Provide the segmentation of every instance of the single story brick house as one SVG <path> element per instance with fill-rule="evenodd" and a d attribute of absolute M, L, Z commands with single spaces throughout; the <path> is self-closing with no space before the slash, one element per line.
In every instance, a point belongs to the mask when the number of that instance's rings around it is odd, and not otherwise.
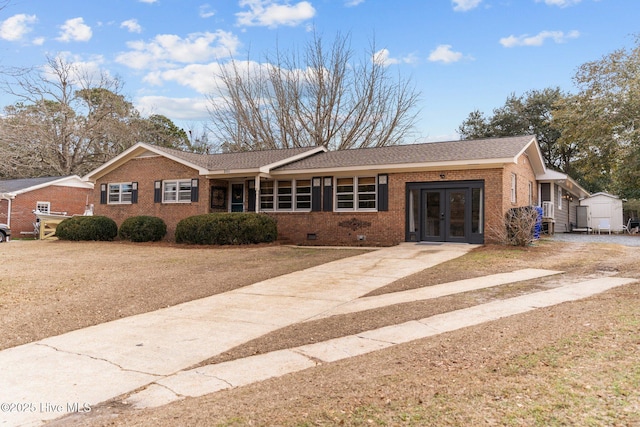
<path fill-rule="evenodd" d="M 262 212 L 278 220 L 279 240 L 294 244 L 347 244 L 390 245 L 405 241 L 483 243 L 496 237 L 494 231 L 503 228 L 503 216 L 509 208 L 541 204 L 537 176 L 544 176 L 547 171 L 535 136 L 512 137 L 428 143 L 336 151 L 329 151 L 324 147 L 316 147 L 201 155 L 142 143 L 138 143 L 83 178 L 96 185 L 93 197 L 94 213 L 112 218 L 119 224 L 130 216 L 151 215 L 164 219 L 168 227 L 168 238 L 172 237 L 178 222 L 188 216 L 213 212 Z"/>
<path fill-rule="evenodd" d="M 83 215 L 92 197 L 93 185 L 76 175 L 61 177 L 45 177 L 5 180 L 0 180 L 0 223 L 7 223 L 12 229 L 12 237 L 16 238 L 34 231 L 34 224 L 36 217 L 33 212 L 37 209 L 43 213 L 58 213 L 68 215 Z"/>

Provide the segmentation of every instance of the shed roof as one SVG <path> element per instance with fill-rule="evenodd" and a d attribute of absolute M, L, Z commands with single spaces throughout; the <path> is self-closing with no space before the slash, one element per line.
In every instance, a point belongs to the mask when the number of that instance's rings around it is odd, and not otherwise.
<path fill-rule="evenodd" d="M 7 197 L 12 198 L 20 194 L 32 191 L 52 185 L 68 187 L 85 188 L 89 189 L 93 188 L 93 184 L 82 180 L 78 175 L 70 175 L 69 176 L 28 178 L 7 180 L 0 181 L 0 197 L 6 198 Z"/>
<path fill-rule="evenodd" d="M 35 178 L 28 178 L 5 180 L 0 180 L 0 193 L 6 193 L 18 191 L 28 189 L 32 187 L 38 186 L 59 180 L 65 177 L 39 177 Z"/>

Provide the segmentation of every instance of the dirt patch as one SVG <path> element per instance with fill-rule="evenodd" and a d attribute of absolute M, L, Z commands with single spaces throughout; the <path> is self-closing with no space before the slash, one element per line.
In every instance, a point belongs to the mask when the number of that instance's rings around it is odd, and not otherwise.
<path fill-rule="evenodd" d="M 92 413 L 69 417 L 50 423 L 55 426 L 218 426 L 448 425 L 640 425 L 640 369 L 636 361 L 640 345 L 640 284 L 631 284 L 587 299 L 546 308 L 394 347 L 247 386 L 184 400 L 155 409 L 133 410 L 120 398 L 93 408 Z M 390 284 L 376 293 L 408 289 L 528 267 L 564 270 L 564 275 L 513 284 L 422 302 L 416 302 L 330 318 L 287 327 L 235 348 L 209 361 L 218 362 L 341 336 L 489 301 L 556 286 L 563 282 L 606 276 L 640 277 L 639 249 L 613 245 L 576 244 L 543 241 L 532 247 L 521 249 L 486 246 L 457 259 Z M 173 268 L 162 271 L 162 277 L 174 274 Z M 170 250 L 165 256 L 175 256 Z"/>

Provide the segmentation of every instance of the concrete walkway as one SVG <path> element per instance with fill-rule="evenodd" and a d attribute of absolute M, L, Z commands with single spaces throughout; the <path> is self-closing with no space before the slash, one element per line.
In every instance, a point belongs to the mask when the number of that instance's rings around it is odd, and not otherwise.
<path fill-rule="evenodd" d="M 0 351 L 0 401 L 3 405 L 0 420 L 0 426 L 34 425 L 102 402 L 160 380 L 238 345 L 285 326 L 304 321 L 404 277 L 460 256 L 473 249 L 474 245 L 429 245 L 401 244 L 271 279 L 232 291 L 153 312 L 125 318 Z"/>
<path fill-rule="evenodd" d="M 629 278 L 607 277 L 563 286 L 531 294 L 500 300 L 426 318 L 321 342 L 201 367 L 178 373 L 164 378 L 128 398 L 126 402 L 137 408 L 147 408 L 156 407 L 189 397 L 196 397 L 226 389 L 242 386 L 310 368 L 322 363 L 328 363 L 365 354 L 395 345 L 444 333 L 525 312 L 587 297 L 638 280 Z"/>

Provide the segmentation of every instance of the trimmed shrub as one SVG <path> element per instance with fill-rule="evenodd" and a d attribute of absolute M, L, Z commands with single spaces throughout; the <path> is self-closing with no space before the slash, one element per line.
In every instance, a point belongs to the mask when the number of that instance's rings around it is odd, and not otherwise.
<path fill-rule="evenodd" d="M 117 235 L 117 224 L 110 218 L 102 216 L 75 216 L 64 220 L 57 226 L 55 235 L 60 239 L 64 240 L 79 241 L 91 240 L 98 241 L 112 241 Z"/>
<path fill-rule="evenodd" d="M 166 235 L 167 229 L 165 222 L 161 218 L 150 216 L 137 216 L 127 218 L 121 225 L 118 232 L 119 239 L 128 240 L 134 242 L 142 242 L 159 241 Z"/>
<path fill-rule="evenodd" d="M 183 219 L 177 224 L 175 238 L 177 243 L 183 243 L 209 245 L 233 245 L 263 243 L 276 241 L 277 235 L 277 228 L 275 219 L 263 214 L 249 213 L 213 213 L 193 216 Z"/>

